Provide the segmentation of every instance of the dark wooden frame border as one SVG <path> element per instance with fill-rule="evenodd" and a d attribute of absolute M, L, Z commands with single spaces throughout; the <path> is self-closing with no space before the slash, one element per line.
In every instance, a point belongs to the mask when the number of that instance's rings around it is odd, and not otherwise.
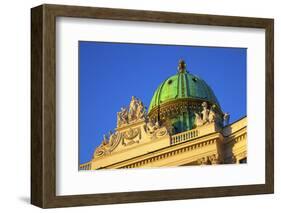
<path fill-rule="evenodd" d="M 180 199 L 199 198 L 260 194 L 274 193 L 274 20 L 272 19 L 241 17 L 193 14 L 162 12 L 118 9 L 55 5 L 42 5 L 31 9 L 31 203 L 37 206 L 45 208 L 90 205 L 124 203 L 153 201 L 176 200 Z M 56 114 L 56 67 L 55 69 L 56 59 L 55 55 L 56 47 L 56 17 L 69 17 L 103 19 L 168 23 L 222 26 L 257 28 L 265 29 L 266 35 L 266 117 L 265 121 L 266 129 L 266 154 L 266 183 L 257 185 L 212 187 L 206 188 L 162 190 L 156 191 L 129 192 L 82 195 L 56 196 Z"/>

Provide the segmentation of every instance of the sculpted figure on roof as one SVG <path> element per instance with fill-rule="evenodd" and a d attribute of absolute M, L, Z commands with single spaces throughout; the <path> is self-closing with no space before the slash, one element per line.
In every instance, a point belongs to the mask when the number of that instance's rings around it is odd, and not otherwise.
<path fill-rule="evenodd" d="M 128 111 L 127 109 L 122 107 L 120 112 L 117 113 L 117 125 L 118 127 L 125 124 L 128 124 Z"/>
<path fill-rule="evenodd" d="M 146 109 L 142 101 L 134 96 L 133 95 L 128 108 L 128 109 L 122 107 L 120 112 L 117 113 L 117 127 L 119 127 L 123 125 L 129 124 L 136 121 L 143 120 L 147 117 L 147 114 Z"/>
<path fill-rule="evenodd" d="M 216 111 L 216 105 L 212 105 L 209 110 L 207 102 L 203 102 L 202 104 L 202 108 L 203 108 L 201 112 L 197 113 L 198 112 L 194 112 L 195 116 L 194 124 L 196 127 L 204 125 L 210 123 L 215 123 L 217 124 L 219 120 L 219 116 L 217 112 Z M 225 112 L 225 116 L 224 120 L 226 121 L 228 114 L 226 113 Z M 226 123 L 228 122 L 224 122 Z"/>

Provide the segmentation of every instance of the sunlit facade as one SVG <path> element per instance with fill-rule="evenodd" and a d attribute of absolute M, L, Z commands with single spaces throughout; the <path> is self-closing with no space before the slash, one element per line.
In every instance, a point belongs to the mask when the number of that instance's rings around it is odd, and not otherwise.
<path fill-rule="evenodd" d="M 229 124 L 229 114 L 222 111 L 220 104 L 211 88 L 204 80 L 192 74 L 187 70 L 185 62 L 181 60 L 178 66 L 178 70 L 176 74 L 163 81 L 155 91 L 148 110 L 146 108 L 140 99 L 133 96 L 127 108 L 122 108 L 117 114 L 117 123 L 115 131 L 104 135 L 102 142 L 96 149 L 90 161 L 80 165 L 80 170 L 114 169 L 121 168 L 140 168 L 184 166 L 193 165 L 203 165 L 247 163 L 247 118 L 244 117 L 239 120 Z"/>

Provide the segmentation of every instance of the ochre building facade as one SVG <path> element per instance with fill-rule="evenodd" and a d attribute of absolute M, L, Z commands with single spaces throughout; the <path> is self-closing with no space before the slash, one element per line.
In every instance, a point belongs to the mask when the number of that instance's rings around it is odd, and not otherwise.
<path fill-rule="evenodd" d="M 141 100 L 133 96 L 127 108 L 121 108 L 121 111 L 117 113 L 117 126 L 114 132 L 104 135 L 102 142 L 96 149 L 91 160 L 88 162 L 80 165 L 80 170 L 116 169 L 123 168 L 138 168 L 169 167 L 195 165 L 238 164 L 247 162 L 247 118 L 246 116 L 237 121 L 229 124 L 229 114 L 222 111 L 219 103 L 215 95 L 212 90 L 205 81 L 187 71 L 185 62 L 181 60 L 178 66 L 178 73 L 166 79 L 155 91 L 148 110 L 147 111 Z"/>

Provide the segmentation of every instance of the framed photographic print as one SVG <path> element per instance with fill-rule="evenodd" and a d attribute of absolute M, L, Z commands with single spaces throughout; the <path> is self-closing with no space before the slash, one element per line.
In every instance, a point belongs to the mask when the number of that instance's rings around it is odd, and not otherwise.
<path fill-rule="evenodd" d="M 42 5 L 31 9 L 31 87 L 32 135 L 31 146 L 31 203 L 42 208 L 170 200 L 273 193 L 274 187 L 274 26 L 273 19 L 193 14 L 101 8 L 55 5 Z"/>

